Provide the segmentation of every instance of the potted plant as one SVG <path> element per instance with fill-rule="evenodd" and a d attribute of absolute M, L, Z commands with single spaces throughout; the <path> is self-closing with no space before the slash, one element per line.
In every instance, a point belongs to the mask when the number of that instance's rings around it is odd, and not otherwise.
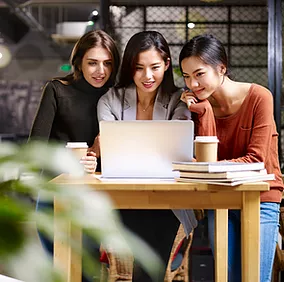
<path fill-rule="evenodd" d="M 1 143 L 0 150 L 0 246 L 0 273 L 5 273 L 24 282 L 53 281 L 63 281 L 61 273 L 53 268 L 52 259 L 47 256 L 40 245 L 36 230 L 43 232 L 52 239 L 53 235 L 53 215 L 51 210 L 41 213 L 35 211 L 34 201 L 40 191 L 47 201 L 53 201 L 54 195 L 58 197 L 67 198 L 71 208 L 65 209 L 61 216 L 61 220 L 71 220 L 73 224 L 87 231 L 88 235 L 99 244 L 115 244 L 119 252 L 124 253 L 129 251 L 126 242 L 130 244 L 135 258 L 145 267 L 148 272 L 154 275 L 159 260 L 153 251 L 137 237 L 124 228 L 119 219 L 118 215 L 114 212 L 112 203 L 106 194 L 97 193 L 86 186 L 75 189 L 68 189 L 49 183 L 50 175 L 58 175 L 63 172 L 70 173 L 78 172 L 82 167 L 73 155 L 60 144 L 49 144 L 38 142 L 32 142 L 25 144 Z M 90 272 L 94 271 L 96 276 L 99 276 L 100 263 L 92 260 L 89 250 L 83 249 L 85 260 L 85 271 Z M 72 248 L 78 248 L 79 242 L 72 242 Z"/>

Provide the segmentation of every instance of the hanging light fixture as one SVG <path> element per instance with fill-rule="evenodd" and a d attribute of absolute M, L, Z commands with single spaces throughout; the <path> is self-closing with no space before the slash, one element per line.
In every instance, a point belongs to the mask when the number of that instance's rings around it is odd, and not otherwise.
<path fill-rule="evenodd" d="M 3 44 L 0 44 L 0 68 L 4 68 L 5 67 L 10 63 L 12 56 L 10 51 L 8 47 Z"/>

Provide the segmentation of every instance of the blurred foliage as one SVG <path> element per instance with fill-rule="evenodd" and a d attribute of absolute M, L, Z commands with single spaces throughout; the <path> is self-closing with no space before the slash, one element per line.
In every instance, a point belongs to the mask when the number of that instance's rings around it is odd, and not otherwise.
<path fill-rule="evenodd" d="M 175 67 L 173 67 L 173 71 L 177 76 L 182 77 L 182 73 L 179 66 Z"/>
<path fill-rule="evenodd" d="M 58 219 L 63 221 L 71 220 L 73 225 L 85 230 L 92 239 L 99 244 L 115 246 L 117 252 L 122 255 L 128 252 L 130 247 L 136 260 L 148 271 L 150 275 L 155 276 L 161 262 L 155 253 L 142 241 L 123 227 L 118 216 L 114 211 L 111 200 L 104 193 L 91 190 L 87 185 L 75 187 L 57 186 L 48 181 L 51 175 L 55 176 L 63 172 L 79 176 L 83 174 L 83 168 L 70 152 L 57 144 L 49 144 L 37 142 L 31 142 L 27 144 L 18 145 L 9 143 L 1 143 L 0 151 L 0 266 L 12 276 L 23 281 L 35 282 L 42 281 L 49 282 L 61 281 L 61 275 L 53 269 L 52 261 L 42 250 L 35 233 L 34 223 L 39 230 L 53 240 L 53 221 L 52 210 L 44 212 L 36 212 L 34 201 L 40 192 L 44 201 L 52 203 L 54 194 L 63 201 L 68 201 Z M 86 259 L 87 272 L 91 273 L 100 269 L 99 262 L 93 261 L 88 249 L 84 249 L 83 252 Z M 78 242 L 71 242 L 74 249 L 79 248 Z M 59 233 L 64 240 L 64 228 Z"/>

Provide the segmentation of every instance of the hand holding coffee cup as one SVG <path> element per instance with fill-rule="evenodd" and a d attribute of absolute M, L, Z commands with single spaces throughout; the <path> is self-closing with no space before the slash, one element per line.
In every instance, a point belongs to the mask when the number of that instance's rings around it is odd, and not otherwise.
<path fill-rule="evenodd" d="M 70 149 L 79 162 L 84 165 L 84 171 L 86 171 L 88 173 L 94 173 L 97 165 L 97 160 L 95 154 L 96 153 L 91 152 L 87 153 L 88 147 L 87 143 L 85 142 L 67 142 L 66 148 Z"/>
<path fill-rule="evenodd" d="M 95 152 L 90 151 L 86 153 L 88 154 L 87 155 L 81 158 L 80 163 L 84 165 L 84 168 L 85 172 L 90 173 L 95 173 L 97 165 L 97 161 L 96 154 Z"/>
<path fill-rule="evenodd" d="M 86 142 L 67 142 L 66 148 L 70 149 L 75 157 L 79 160 L 81 160 L 82 157 L 86 156 L 87 152 L 88 146 Z"/>
<path fill-rule="evenodd" d="M 218 140 L 217 136 L 196 136 L 194 143 L 195 147 L 195 157 L 197 162 L 217 162 L 218 144 L 219 140 Z"/>

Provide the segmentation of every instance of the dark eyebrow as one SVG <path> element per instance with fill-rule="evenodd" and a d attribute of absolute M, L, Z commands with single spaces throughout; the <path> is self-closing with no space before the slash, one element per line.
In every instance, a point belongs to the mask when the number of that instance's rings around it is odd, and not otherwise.
<path fill-rule="evenodd" d="M 92 58 L 87 58 L 87 60 L 96 62 L 99 60 Z M 111 63 L 112 59 L 107 59 L 109 60 L 104 60 L 104 62 L 109 62 L 110 61 Z"/>
<path fill-rule="evenodd" d="M 151 66 L 160 65 L 161 63 L 162 62 L 158 62 L 151 64 Z M 143 66 L 143 64 L 136 63 L 136 65 L 141 66 Z"/>
<path fill-rule="evenodd" d="M 203 70 L 204 69 L 200 68 L 196 70 L 192 73 L 194 74 L 198 72 Z M 189 74 L 185 72 L 184 72 L 181 73 L 187 75 Z"/>
<path fill-rule="evenodd" d="M 195 73 L 203 70 L 203 68 L 200 68 L 196 70 L 192 73 Z"/>

